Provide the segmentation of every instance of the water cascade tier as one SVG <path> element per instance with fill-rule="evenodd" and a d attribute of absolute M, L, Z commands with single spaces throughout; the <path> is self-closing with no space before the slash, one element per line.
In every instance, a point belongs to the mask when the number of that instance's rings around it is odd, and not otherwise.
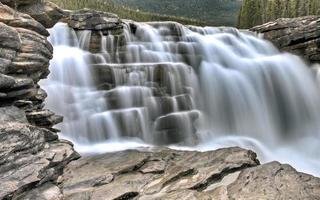
<path fill-rule="evenodd" d="M 281 53 L 269 43 L 251 33 L 241 32 L 233 28 L 222 28 L 185 26 L 172 22 L 139 23 L 128 21 L 123 24 L 123 30 L 117 32 L 105 31 L 76 30 L 69 28 L 67 24 L 59 23 L 50 30 L 50 41 L 54 47 L 54 57 L 51 62 L 49 79 L 41 82 L 48 94 L 47 107 L 66 117 L 60 127 L 63 136 L 73 141 L 77 146 L 90 151 L 104 151 L 106 147 L 101 144 L 112 141 L 119 144 L 122 140 L 131 141 L 140 141 L 145 144 L 160 145 L 175 145 L 175 147 L 205 150 L 229 146 L 239 146 L 255 149 L 265 161 L 275 159 L 290 163 L 299 169 L 316 174 L 320 166 L 319 159 L 316 154 L 320 149 L 320 91 L 316 81 L 316 77 L 307 65 L 298 57 L 287 53 Z"/>

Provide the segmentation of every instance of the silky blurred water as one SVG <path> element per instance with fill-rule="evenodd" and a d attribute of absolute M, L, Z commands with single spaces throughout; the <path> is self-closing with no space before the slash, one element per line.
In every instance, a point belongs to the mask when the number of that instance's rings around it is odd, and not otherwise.
<path fill-rule="evenodd" d="M 101 35 L 101 49 L 95 53 L 89 52 L 90 46 L 91 31 L 75 31 L 68 28 L 66 24 L 60 23 L 50 30 L 50 40 L 54 47 L 54 55 L 50 67 L 51 73 L 48 79 L 41 82 L 42 87 L 48 92 L 46 106 L 66 118 L 58 127 L 62 132 L 60 136 L 71 140 L 79 152 L 84 154 L 101 153 L 141 147 L 147 147 L 160 144 L 178 149 L 206 151 L 224 147 L 237 146 L 254 150 L 262 162 L 276 160 L 290 164 L 302 171 L 320 176 L 320 158 L 317 153 L 320 149 L 320 93 L 317 66 L 313 72 L 299 57 L 286 53 L 281 53 L 269 43 L 249 33 L 243 33 L 233 28 L 187 27 L 171 22 L 158 22 L 154 23 L 134 23 L 135 30 L 131 30 L 129 25 L 125 26 L 123 37 L 120 39 L 113 35 Z M 106 85 L 109 89 L 100 89 L 96 82 L 96 78 L 113 80 Z M 92 67 L 102 69 L 101 73 L 92 73 Z"/>

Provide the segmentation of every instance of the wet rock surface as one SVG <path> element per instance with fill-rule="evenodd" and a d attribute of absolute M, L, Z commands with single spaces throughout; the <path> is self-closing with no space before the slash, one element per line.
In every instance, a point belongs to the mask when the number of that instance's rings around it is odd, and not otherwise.
<path fill-rule="evenodd" d="M 260 165 L 255 153 L 250 151 L 239 148 L 229 148 L 206 152 L 179 151 L 162 148 L 156 148 L 154 149 L 145 149 L 119 152 L 96 156 L 86 157 L 71 163 L 64 171 L 63 177 L 64 181 L 63 191 L 66 199 L 75 199 L 79 200 L 84 199 L 147 199 L 220 199 L 308 199 L 320 199 L 320 179 L 298 172 L 288 165 L 283 165 L 276 162 Z"/>
<path fill-rule="evenodd" d="M 303 57 L 308 61 L 312 62 L 320 62 L 320 50 L 319 46 L 320 42 L 320 16 L 306 16 L 308 17 L 292 18 L 286 18 L 278 19 L 262 25 L 254 27 L 251 30 L 256 32 L 263 33 L 265 39 L 269 40 L 279 48 L 284 51 L 287 51 Z"/>

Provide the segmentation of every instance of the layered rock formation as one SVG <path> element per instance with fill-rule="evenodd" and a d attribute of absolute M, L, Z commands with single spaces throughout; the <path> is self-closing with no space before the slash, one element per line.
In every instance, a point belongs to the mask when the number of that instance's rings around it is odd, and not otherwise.
<path fill-rule="evenodd" d="M 106 13 L 104 12 L 87 9 L 71 12 L 67 18 L 68 25 L 72 28 L 78 30 L 86 30 L 103 31 L 107 31 L 121 29 L 122 27 L 122 21 L 117 15 L 110 13 Z"/>
<path fill-rule="evenodd" d="M 207 152 L 190 152 L 165 149 L 142 149 L 139 151 L 127 151 L 84 158 L 72 163 L 65 169 L 63 177 L 64 181 L 63 191 L 66 199 L 78 200 L 85 199 L 105 200 L 132 199 L 146 200 L 151 199 L 174 199 L 178 200 L 205 199 L 227 200 L 240 199 L 252 200 L 257 199 L 320 199 L 320 179 L 298 172 L 288 165 L 283 165 L 277 162 L 260 165 L 255 153 L 250 151 L 238 148 L 230 148 Z"/>
<path fill-rule="evenodd" d="M 304 59 L 313 63 L 316 62 L 320 62 L 320 16 L 306 16 L 308 17 L 294 18 L 283 18 L 261 25 L 252 28 L 251 31 L 262 33 L 265 39 L 269 40 L 276 46 L 283 51 L 287 51 L 292 53 L 303 57 Z"/>
<path fill-rule="evenodd" d="M 49 28 L 50 28 L 56 24 L 65 14 L 65 12 L 56 5 L 53 3 L 46 0 L 0 0 L 0 2 L 13 8 L 18 11 L 29 15 L 37 21 L 41 23 L 44 27 Z"/>
<path fill-rule="evenodd" d="M 56 116 L 50 111 L 43 110 L 44 105 L 43 103 L 46 97 L 46 93 L 37 84 L 39 80 L 45 78 L 49 73 L 48 67 L 50 59 L 52 58 L 52 45 L 45 39 L 49 34 L 43 26 L 28 15 L 17 12 L 7 6 L 1 4 L 0 10 L 1 40 L 1 64 L 0 68 L 1 76 L 1 95 L 2 105 L 14 105 L 26 111 L 26 113 L 30 123 L 41 127 L 50 128 L 54 125 L 62 121 L 62 117 Z"/>
<path fill-rule="evenodd" d="M 26 199 L 23 197 L 29 195 L 30 190 L 41 190 L 49 185 L 50 190 L 60 190 L 57 185 L 59 181 L 58 179 L 64 167 L 72 160 L 78 158 L 78 154 L 74 152 L 72 145 L 68 142 L 58 140 L 57 134 L 49 130 L 30 125 L 27 120 L 23 111 L 13 106 L 11 107 L 1 107 L 1 118 L 7 118 L 1 120 L 0 131 L 0 156 L 1 160 L 0 165 L 0 189 L 0 199 Z M 41 194 L 45 196 L 43 199 L 47 199 L 46 194 Z"/>
<path fill-rule="evenodd" d="M 41 191 L 53 190 L 59 193 L 60 189 L 56 185 L 63 169 L 71 160 L 78 158 L 78 154 L 74 151 L 72 145 L 68 142 L 59 140 L 53 125 L 61 122 L 63 117 L 55 115 L 53 112 L 43 109 L 46 96 L 46 92 L 39 87 L 38 82 L 41 79 L 46 78 L 49 72 L 48 68 L 49 62 L 52 57 L 52 46 L 46 39 L 49 34 L 43 26 L 28 15 L 18 12 L 7 6 L 0 3 L 0 189 L 0 199 L 19 199 L 28 194 L 31 189 L 35 189 Z M 47 194 L 42 194 L 44 199 L 50 199 Z M 14 1 L 17 3 L 29 3 L 26 1 Z"/>

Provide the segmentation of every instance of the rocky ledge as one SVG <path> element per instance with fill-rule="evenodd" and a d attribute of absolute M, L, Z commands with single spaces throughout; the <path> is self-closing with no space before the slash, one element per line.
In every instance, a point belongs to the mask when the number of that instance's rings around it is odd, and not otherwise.
<path fill-rule="evenodd" d="M 9 106 L 13 105 L 25 111 L 30 124 L 44 128 L 52 129 L 54 125 L 62 121 L 62 117 L 56 115 L 48 110 L 44 110 L 44 101 L 47 96 L 46 92 L 40 88 L 38 84 L 39 80 L 46 78 L 49 73 L 48 67 L 52 56 L 53 49 L 51 45 L 47 40 L 49 34 L 43 25 L 26 14 L 18 12 L 7 6 L 0 3 L 0 102 L 1 100 L 0 106 Z"/>
<path fill-rule="evenodd" d="M 320 179 L 309 175 L 298 172 L 290 166 L 281 164 L 276 162 L 260 165 L 255 153 L 251 151 L 238 148 L 229 148 L 206 152 L 179 151 L 160 148 L 150 149 L 133 150 L 83 158 L 70 164 L 64 171 L 63 178 L 64 183 L 63 188 L 65 199 L 76 200 L 85 200 L 89 199 L 100 200 L 118 200 L 122 199 L 157 200 L 184 200 L 212 199 L 221 200 L 257 200 L 270 199 L 274 200 L 281 199 L 320 199 Z"/>
<path fill-rule="evenodd" d="M 72 144 L 66 141 L 59 140 L 57 134 L 57 130 L 52 128 L 55 124 L 62 122 L 62 117 L 56 115 L 51 111 L 44 109 L 44 101 L 47 95 L 45 91 L 41 89 L 38 83 L 40 79 L 46 78 L 49 73 L 48 67 L 52 54 L 53 49 L 51 45 L 46 39 L 49 34 L 44 26 L 29 15 L 15 10 L 8 6 L 23 8 L 36 1 L 15 1 L 1 0 L 0 3 L 0 199 L 57 199 L 62 197 L 59 185 L 59 178 L 63 172 L 63 168 L 72 160 L 76 159 L 80 156 L 73 149 Z M 36 198 L 32 195 L 36 192 L 41 193 L 42 197 Z M 3 4 L 1 2 L 8 4 L 9 6 Z"/>
<path fill-rule="evenodd" d="M 307 16 L 306 17 L 294 18 L 283 18 L 272 21 L 259 26 L 254 27 L 249 30 L 256 32 L 263 33 L 265 39 L 269 40 L 281 50 L 290 52 L 304 57 L 306 61 L 313 63 L 320 63 L 320 16 Z"/>

